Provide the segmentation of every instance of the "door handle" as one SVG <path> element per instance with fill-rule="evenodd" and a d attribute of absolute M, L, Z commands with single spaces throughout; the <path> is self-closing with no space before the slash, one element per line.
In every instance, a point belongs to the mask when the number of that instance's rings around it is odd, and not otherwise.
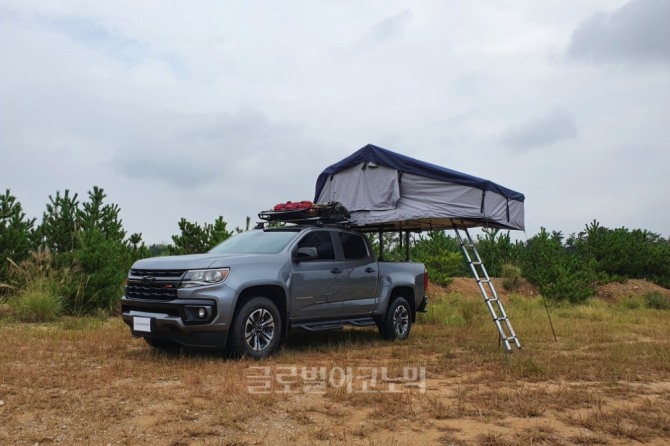
<path fill-rule="evenodd" d="M 368 273 L 373 273 L 377 271 L 374 268 L 370 267 L 369 267 L 365 269 L 365 272 Z"/>
<path fill-rule="evenodd" d="M 330 270 L 331 273 L 336 274 L 342 273 L 342 269 L 335 267 Z"/>

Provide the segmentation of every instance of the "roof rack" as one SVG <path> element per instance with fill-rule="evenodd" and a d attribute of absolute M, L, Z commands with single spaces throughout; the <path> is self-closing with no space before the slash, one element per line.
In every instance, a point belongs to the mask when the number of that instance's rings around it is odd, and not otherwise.
<path fill-rule="evenodd" d="M 313 216 L 295 211 L 285 212 L 265 211 L 258 214 L 259 218 L 265 221 L 258 222 L 258 227 L 263 227 L 267 223 L 288 223 L 300 225 L 329 226 L 340 226 L 347 227 L 351 224 L 348 219 L 335 219 L 322 216 Z"/>
<path fill-rule="evenodd" d="M 295 224 L 321 226 L 334 226 L 349 227 L 350 212 L 338 202 L 319 203 L 303 202 L 296 207 L 286 206 L 292 202 L 278 205 L 272 210 L 263 211 L 258 214 L 258 217 L 266 222 L 291 223 Z M 264 227 L 265 222 L 259 222 L 258 227 Z"/>
<path fill-rule="evenodd" d="M 268 224 L 271 224 L 272 222 L 292 224 L 298 226 L 332 227 L 338 227 L 344 229 L 350 229 L 351 227 L 349 221 L 341 221 L 337 222 L 331 221 L 326 221 L 322 218 L 318 217 L 311 218 L 290 220 L 275 220 L 270 222 L 266 221 L 259 221 L 253 229 L 266 229 Z"/>

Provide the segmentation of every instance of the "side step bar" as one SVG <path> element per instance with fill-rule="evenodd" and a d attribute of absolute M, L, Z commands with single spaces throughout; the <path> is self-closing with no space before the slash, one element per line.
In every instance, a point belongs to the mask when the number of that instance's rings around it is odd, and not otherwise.
<path fill-rule="evenodd" d="M 296 329 L 300 329 L 312 332 L 316 332 L 341 329 L 346 325 L 360 326 L 361 327 L 375 325 L 375 320 L 371 317 L 362 317 L 360 318 L 354 318 L 338 320 L 319 321 L 301 322 L 303 323 L 292 324 L 291 327 Z"/>

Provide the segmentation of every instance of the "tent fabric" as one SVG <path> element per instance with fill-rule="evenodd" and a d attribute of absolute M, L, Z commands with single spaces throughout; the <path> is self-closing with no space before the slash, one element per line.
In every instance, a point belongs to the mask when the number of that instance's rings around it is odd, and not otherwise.
<path fill-rule="evenodd" d="M 343 160 L 326 168 L 317 179 L 315 197 L 315 202 L 340 201 L 351 213 L 351 224 L 362 230 L 426 230 L 481 226 L 524 230 L 524 195 L 490 181 L 418 160 L 372 145 L 367 145 Z"/>
<path fill-rule="evenodd" d="M 401 198 L 397 171 L 391 168 L 374 164 L 369 164 L 365 166 L 354 166 L 348 169 L 346 174 L 334 176 L 330 186 L 331 201 L 347 201 L 350 206 L 346 206 L 349 211 L 376 210 L 391 210 L 396 208 L 397 201 Z"/>

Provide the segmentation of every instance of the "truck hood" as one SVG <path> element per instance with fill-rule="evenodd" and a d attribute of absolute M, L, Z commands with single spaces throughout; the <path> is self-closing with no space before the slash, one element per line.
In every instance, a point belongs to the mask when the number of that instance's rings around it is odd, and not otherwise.
<path fill-rule="evenodd" d="M 248 263 L 258 263 L 269 257 L 274 257 L 274 255 L 260 254 L 228 254 L 224 255 L 218 254 L 194 254 L 190 255 L 166 256 L 142 259 L 135 262 L 132 267 L 134 269 L 152 269 L 156 270 L 171 269 L 196 269 L 217 268 Z"/>

